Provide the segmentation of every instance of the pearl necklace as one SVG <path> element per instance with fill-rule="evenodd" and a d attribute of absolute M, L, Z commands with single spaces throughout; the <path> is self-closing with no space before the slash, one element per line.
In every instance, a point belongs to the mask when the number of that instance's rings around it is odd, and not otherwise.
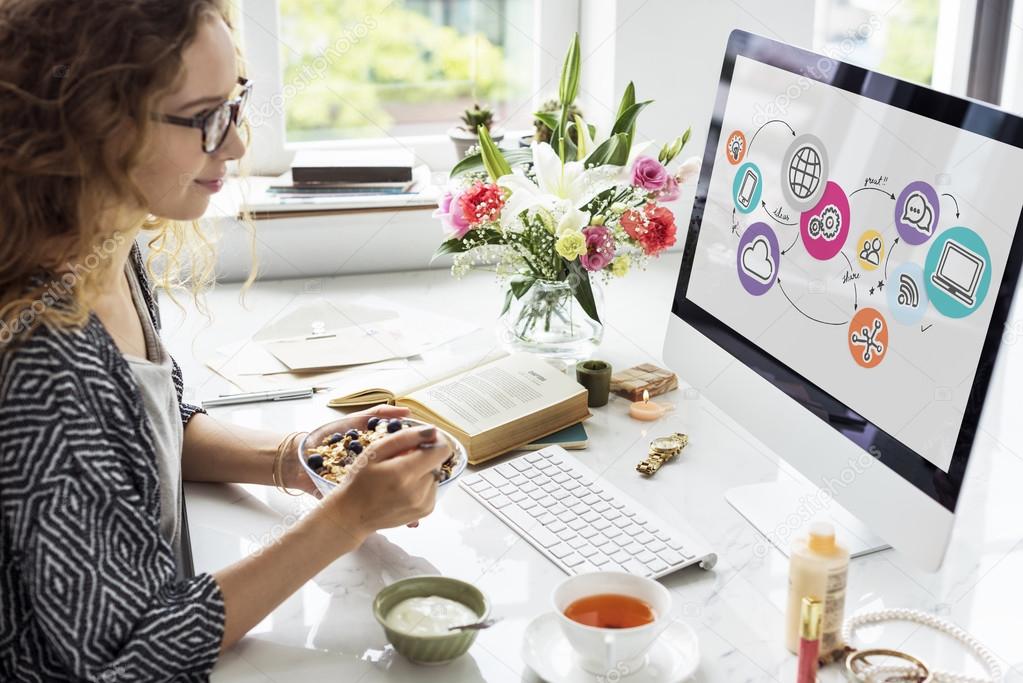
<path fill-rule="evenodd" d="M 841 633 L 843 641 L 852 647 L 852 636 L 854 631 L 861 626 L 890 621 L 907 621 L 917 623 L 947 635 L 960 642 L 987 669 L 988 677 L 974 677 L 959 673 L 938 671 L 929 672 L 919 666 L 869 665 L 855 672 L 847 666 L 852 679 L 864 683 L 872 683 L 882 676 L 895 680 L 900 676 L 905 680 L 919 680 L 922 672 L 924 676 L 922 683 L 996 683 L 1002 680 L 1003 671 L 1000 664 L 991 651 L 974 637 L 955 624 L 938 616 L 917 610 L 902 608 L 897 608 L 856 615 L 848 618 L 843 625 Z M 904 656 L 903 660 L 916 662 L 915 658 Z"/>

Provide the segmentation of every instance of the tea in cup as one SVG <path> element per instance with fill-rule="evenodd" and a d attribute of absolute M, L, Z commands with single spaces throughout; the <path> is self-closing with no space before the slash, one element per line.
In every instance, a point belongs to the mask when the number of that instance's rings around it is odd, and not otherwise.
<path fill-rule="evenodd" d="M 621 676 L 635 673 L 645 664 L 645 654 L 669 621 L 672 602 L 671 593 L 656 581 L 620 572 L 594 572 L 569 578 L 556 588 L 552 597 L 562 630 L 578 656 L 583 670 L 606 677 L 616 670 Z"/>

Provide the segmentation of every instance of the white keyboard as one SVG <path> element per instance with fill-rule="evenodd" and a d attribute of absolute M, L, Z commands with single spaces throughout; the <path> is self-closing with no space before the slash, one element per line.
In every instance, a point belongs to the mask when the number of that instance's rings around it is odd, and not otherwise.
<path fill-rule="evenodd" d="M 568 574 L 579 574 L 594 571 L 622 571 L 651 578 L 659 578 L 686 566 L 696 564 L 710 570 L 718 559 L 706 543 L 681 533 L 620 491 L 599 479 L 598 475 L 556 445 L 461 478 L 461 487 Z"/>

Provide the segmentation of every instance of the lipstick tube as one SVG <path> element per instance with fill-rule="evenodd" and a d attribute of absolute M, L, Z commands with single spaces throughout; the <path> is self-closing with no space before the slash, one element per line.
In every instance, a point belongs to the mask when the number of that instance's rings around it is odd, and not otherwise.
<path fill-rule="evenodd" d="M 801 602 L 800 617 L 800 636 L 796 683 L 815 683 L 817 677 L 823 605 L 820 600 L 810 597 L 804 597 Z"/>

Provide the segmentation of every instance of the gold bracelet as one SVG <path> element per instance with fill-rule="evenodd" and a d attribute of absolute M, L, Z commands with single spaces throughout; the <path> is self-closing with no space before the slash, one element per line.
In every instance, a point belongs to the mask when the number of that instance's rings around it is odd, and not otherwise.
<path fill-rule="evenodd" d="M 279 443 L 272 467 L 272 480 L 275 487 L 282 492 L 292 496 L 300 496 L 303 492 L 294 493 L 284 486 L 284 480 L 282 470 L 282 463 L 284 455 L 290 450 L 295 438 L 305 433 L 296 431 L 289 434 Z"/>

